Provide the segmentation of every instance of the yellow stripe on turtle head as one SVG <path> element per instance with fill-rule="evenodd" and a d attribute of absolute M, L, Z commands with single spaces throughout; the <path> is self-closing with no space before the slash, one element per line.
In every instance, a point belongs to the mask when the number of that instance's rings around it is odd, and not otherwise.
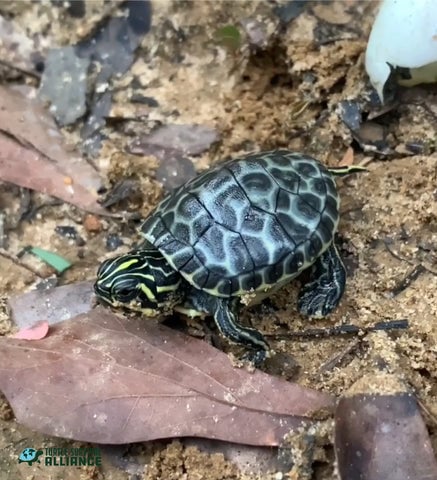
<path fill-rule="evenodd" d="M 159 286 L 161 285 L 156 285 L 157 291 L 158 293 L 162 293 L 169 292 L 176 290 L 179 287 L 180 283 L 181 282 L 177 282 L 177 283 L 169 285 L 165 285 Z"/>
<path fill-rule="evenodd" d="M 139 260 L 136 258 L 132 258 L 120 264 L 113 272 L 113 273 L 117 273 L 119 272 L 127 269 L 138 262 Z"/>
<path fill-rule="evenodd" d="M 125 271 L 131 266 L 139 262 L 137 258 L 131 258 L 117 265 L 117 264 L 120 259 L 121 258 L 117 257 L 111 260 L 107 260 L 102 264 L 101 269 L 98 273 L 98 278 L 97 283 L 101 284 L 109 280 L 111 280 L 115 277 L 120 273 Z"/>
<path fill-rule="evenodd" d="M 147 297 L 151 302 L 155 302 L 156 304 L 156 298 L 152 291 L 149 289 L 145 283 L 140 283 L 140 286 L 142 291 Z"/>

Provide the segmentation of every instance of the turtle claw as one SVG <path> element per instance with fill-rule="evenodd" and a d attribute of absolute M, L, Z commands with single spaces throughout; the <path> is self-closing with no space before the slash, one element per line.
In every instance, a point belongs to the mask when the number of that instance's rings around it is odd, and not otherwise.
<path fill-rule="evenodd" d="M 310 282 L 303 286 L 298 298 L 298 308 L 301 313 L 310 317 L 319 318 L 327 316 L 337 307 L 344 292 L 346 280 L 346 272 L 335 245 L 331 243 L 331 246 L 317 259 L 312 268 Z"/>
<path fill-rule="evenodd" d="M 251 364 L 256 367 L 260 367 L 264 362 L 268 355 L 267 354 L 266 350 L 260 349 L 258 350 L 251 350 L 246 352 L 241 358 L 242 362 L 247 362 Z"/>
<path fill-rule="evenodd" d="M 298 302 L 298 308 L 300 313 L 306 316 L 317 318 L 321 318 L 327 316 L 337 305 L 336 296 L 331 288 L 323 288 L 323 286 L 315 284 L 314 286 L 312 281 L 311 284 L 309 284 L 304 287 L 299 295 Z"/>

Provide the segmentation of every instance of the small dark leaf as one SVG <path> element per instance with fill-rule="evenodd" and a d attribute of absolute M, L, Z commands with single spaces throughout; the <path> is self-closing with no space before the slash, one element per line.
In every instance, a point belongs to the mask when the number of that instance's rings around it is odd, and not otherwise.
<path fill-rule="evenodd" d="M 156 179 L 163 184 L 163 186 L 166 191 L 170 191 L 185 183 L 197 175 L 193 163 L 187 158 L 174 151 L 166 150 L 166 156 L 160 160 L 159 166 L 156 172 Z"/>

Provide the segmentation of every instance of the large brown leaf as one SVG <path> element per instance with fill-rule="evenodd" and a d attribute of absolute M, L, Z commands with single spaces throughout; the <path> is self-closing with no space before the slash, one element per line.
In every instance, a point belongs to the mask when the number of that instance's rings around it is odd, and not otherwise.
<path fill-rule="evenodd" d="M 18 421 L 45 433 L 85 441 L 112 444 L 135 442 L 170 437 L 199 436 L 255 445 L 278 445 L 289 430 L 298 426 L 319 409 L 333 409 L 334 399 L 329 395 L 304 388 L 258 371 L 253 373 L 232 366 L 228 356 L 204 342 L 144 319 L 124 319 L 98 307 L 91 312 L 53 326 L 49 336 L 41 340 L 29 342 L 7 338 L 0 339 L 0 387 L 10 402 Z"/>
<path fill-rule="evenodd" d="M 97 203 L 97 192 L 102 185 L 98 173 L 76 152 L 67 149 L 64 144 L 62 136 L 50 115 L 36 100 L 32 100 L 17 91 L 0 86 L 0 180 L 6 181 L 51 195 L 91 212 L 98 213 L 105 213 L 104 209 Z"/>

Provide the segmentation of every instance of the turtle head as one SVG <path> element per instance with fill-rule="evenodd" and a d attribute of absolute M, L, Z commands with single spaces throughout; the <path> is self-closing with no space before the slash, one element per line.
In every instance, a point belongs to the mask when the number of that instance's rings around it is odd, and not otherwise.
<path fill-rule="evenodd" d="M 100 265 L 97 274 L 97 279 L 94 285 L 94 291 L 99 300 L 114 307 L 123 307 L 131 310 L 140 311 L 148 316 L 154 316 L 171 312 L 174 306 L 181 301 L 181 290 L 180 292 L 181 277 L 167 262 L 161 254 L 155 249 L 140 250 L 106 260 Z"/>

